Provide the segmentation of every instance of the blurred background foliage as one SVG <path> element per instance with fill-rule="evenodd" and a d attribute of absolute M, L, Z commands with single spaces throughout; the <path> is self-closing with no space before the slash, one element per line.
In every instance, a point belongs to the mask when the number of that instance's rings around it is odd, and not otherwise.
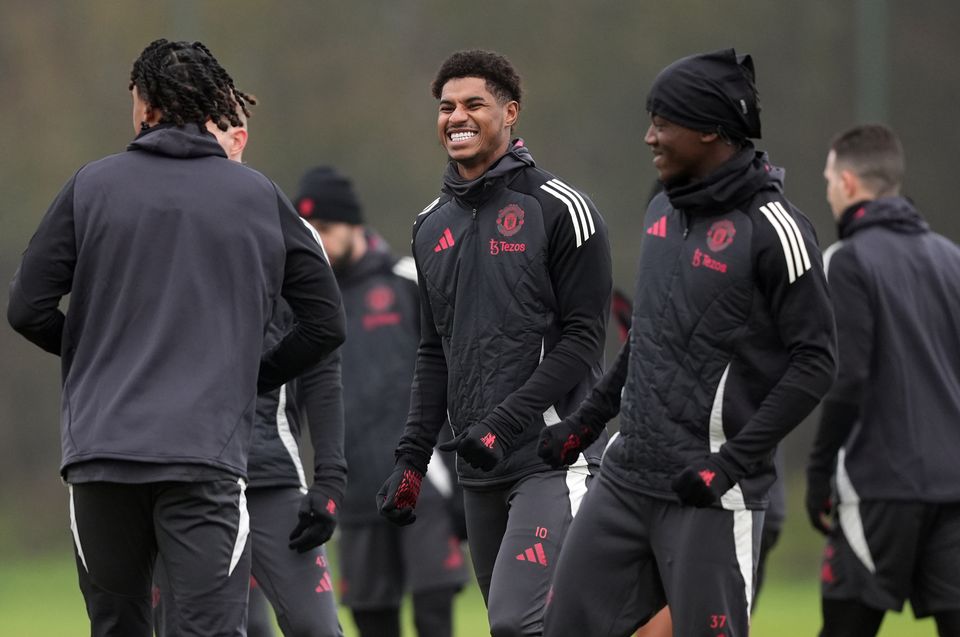
<path fill-rule="evenodd" d="M 519 130 L 541 165 L 590 194 L 611 227 L 616 285 L 632 291 L 642 209 L 655 175 L 642 137 L 649 120 L 644 108 L 646 91 L 658 70 L 680 56 L 730 46 L 754 56 L 763 110 L 764 147 L 787 172 L 787 194 L 814 221 L 824 247 L 836 238 L 821 176 L 827 144 L 835 132 L 863 120 L 881 120 L 897 128 L 909 157 L 906 190 L 936 229 L 957 241 L 960 235 L 952 182 L 960 136 L 954 121 L 960 99 L 959 3 L 927 1 L 731 0 L 546 2 L 490 0 L 480 3 L 433 0 L 328 2 L 324 1 L 186 0 L 2 0 L 0 16 L 0 279 L 8 282 L 39 219 L 63 183 L 85 162 L 122 150 L 133 135 L 127 86 L 132 60 L 154 38 L 203 40 L 233 76 L 239 88 L 258 96 L 245 161 L 277 181 L 292 197 L 301 171 L 317 163 L 332 163 L 354 179 L 370 221 L 402 255 L 408 253 L 411 220 L 437 193 L 445 159 L 435 135 L 435 104 L 428 87 L 440 62 L 454 49 L 492 48 L 509 56 L 524 78 L 525 95 Z M 66 496 L 59 479 L 59 367 L 56 359 L 27 344 L 4 323 L 0 327 L 0 558 L 69 550 Z M 780 549 L 785 572 L 814 573 L 820 544 L 802 517 L 800 473 L 813 430 L 809 419 L 786 442 L 792 514 Z"/>

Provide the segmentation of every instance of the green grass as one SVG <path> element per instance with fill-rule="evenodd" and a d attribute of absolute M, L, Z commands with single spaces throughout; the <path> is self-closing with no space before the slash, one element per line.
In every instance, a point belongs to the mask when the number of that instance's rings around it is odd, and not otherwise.
<path fill-rule="evenodd" d="M 22 637 L 82 637 L 90 633 L 80 593 L 77 584 L 73 557 L 67 556 L 4 559 L 0 567 L 0 635 Z M 763 591 L 753 625 L 752 637 L 813 637 L 819 628 L 818 590 L 816 581 L 784 580 L 771 573 L 770 581 Z M 481 596 L 476 586 L 471 584 L 456 601 L 455 636 L 460 637 L 486 637 L 488 633 Z M 937 634 L 932 620 L 917 622 L 908 611 L 903 614 L 888 614 L 879 637 L 933 637 Z M 345 609 L 341 609 L 341 620 L 347 637 L 356 637 L 353 623 Z M 404 607 L 405 637 L 414 637 L 408 604 Z"/>

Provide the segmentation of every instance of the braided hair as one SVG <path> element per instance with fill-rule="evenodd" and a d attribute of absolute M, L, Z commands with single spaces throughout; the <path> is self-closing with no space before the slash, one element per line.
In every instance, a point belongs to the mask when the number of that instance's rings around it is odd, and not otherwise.
<path fill-rule="evenodd" d="M 159 38 L 148 45 L 133 64 L 128 89 L 136 87 L 141 98 L 151 107 L 162 113 L 160 121 L 181 126 L 191 121 L 203 127 L 207 120 L 211 120 L 224 132 L 231 126 L 243 126 L 240 111 L 246 118 L 251 116 L 248 106 L 256 104 L 256 99 L 236 88 L 233 80 L 205 45 L 200 42 L 172 42 Z"/>

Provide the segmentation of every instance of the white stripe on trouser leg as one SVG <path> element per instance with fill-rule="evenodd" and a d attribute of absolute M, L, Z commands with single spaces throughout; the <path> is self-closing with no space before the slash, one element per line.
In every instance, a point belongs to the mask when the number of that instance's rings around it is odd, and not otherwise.
<path fill-rule="evenodd" d="M 295 437 L 292 432 L 290 426 L 286 413 L 287 398 L 286 383 L 280 387 L 276 415 L 277 433 L 290 458 L 292 464 L 297 472 L 301 493 L 306 494 L 308 490 L 307 488 L 304 470 L 300 457 L 299 447 Z"/>
<path fill-rule="evenodd" d="M 70 500 L 69 506 L 70 516 L 70 526 L 78 555 L 85 570 L 89 572 L 80 540 L 77 526 L 74 499 L 73 485 L 68 485 Z"/>
<path fill-rule="evenodd" d="M 838 510 L 838 516 L 841 529 L 847 541 L 854 553 L 872 575 L 876 573 L 876 568 L 865 535 L 862 518 L 859 510 L 860 498 L 854 487 L 845 467 L 845 449 L 841 448 L 838 453 L 838 459 L 836 475 L 836 482 L 839 501 Z"/>
<path fill-rule="evenodd" d="M 428 462 L 426 477 L 428 480 L 444 498 L 450 498 L 453 494 L 453 481 L 438 452 L 434 449 Z"/>
<path fill-rule="evenodd" d="M 245 493 L 246 484 L 244 480 L 238 479 L 240 490 L 238 501 L 239 514 L 237 536 L 228 572 L 228 577 L 232 574 L 240 559 L 244 551 L 250 529 L 250 522 Z"/>
<path fill-rule="evenodd" d="M 733 512 L 733 532 L 737 562 L 744 581 L 747 610 L 747 617 L 749 622 L 753 598 L 754 583 L 753 544 L 754 524 L 753 520 L 754 512 L 750 510 L 738 510 Z"/>
<path fill-rule="evenodd" d="M 567 469 L 565 478 L 568 491 L 568 496 L 570 504 L 571 515 L 575 518 L 587 490 L 586 484 L 589 473 L 586 461 L 582 453 L 580 454 L 576 463 Z"/>

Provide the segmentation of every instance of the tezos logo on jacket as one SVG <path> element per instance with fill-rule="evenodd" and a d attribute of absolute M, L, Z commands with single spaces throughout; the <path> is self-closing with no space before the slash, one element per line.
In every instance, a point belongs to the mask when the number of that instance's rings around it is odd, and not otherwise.
<path fill-rule="evenodd" d="M 509 204 L 499 211 L 497 219 L 497 228 L 500 234 L 506 237 L 512 237 L 522 228 L 524 221 L 524 211 L 516 204 Z"/>
<path fill-rule="evenodd" d="M 727 219 L 723 219 L 712 224 L 707 233 L 707 244 L 710 250 L 714 252 L 718 252 L 723 250 L 732 244 L 736 231 L 735 227 L 732 221 Z"/>
<path fill-rule="evenodd" d="M 703 252 L 698 247 L 694 252 L 691 264 L 694 268 L 704 267 L 725 274 L 727 271 L 727 264 L 716 259 Z"/>

